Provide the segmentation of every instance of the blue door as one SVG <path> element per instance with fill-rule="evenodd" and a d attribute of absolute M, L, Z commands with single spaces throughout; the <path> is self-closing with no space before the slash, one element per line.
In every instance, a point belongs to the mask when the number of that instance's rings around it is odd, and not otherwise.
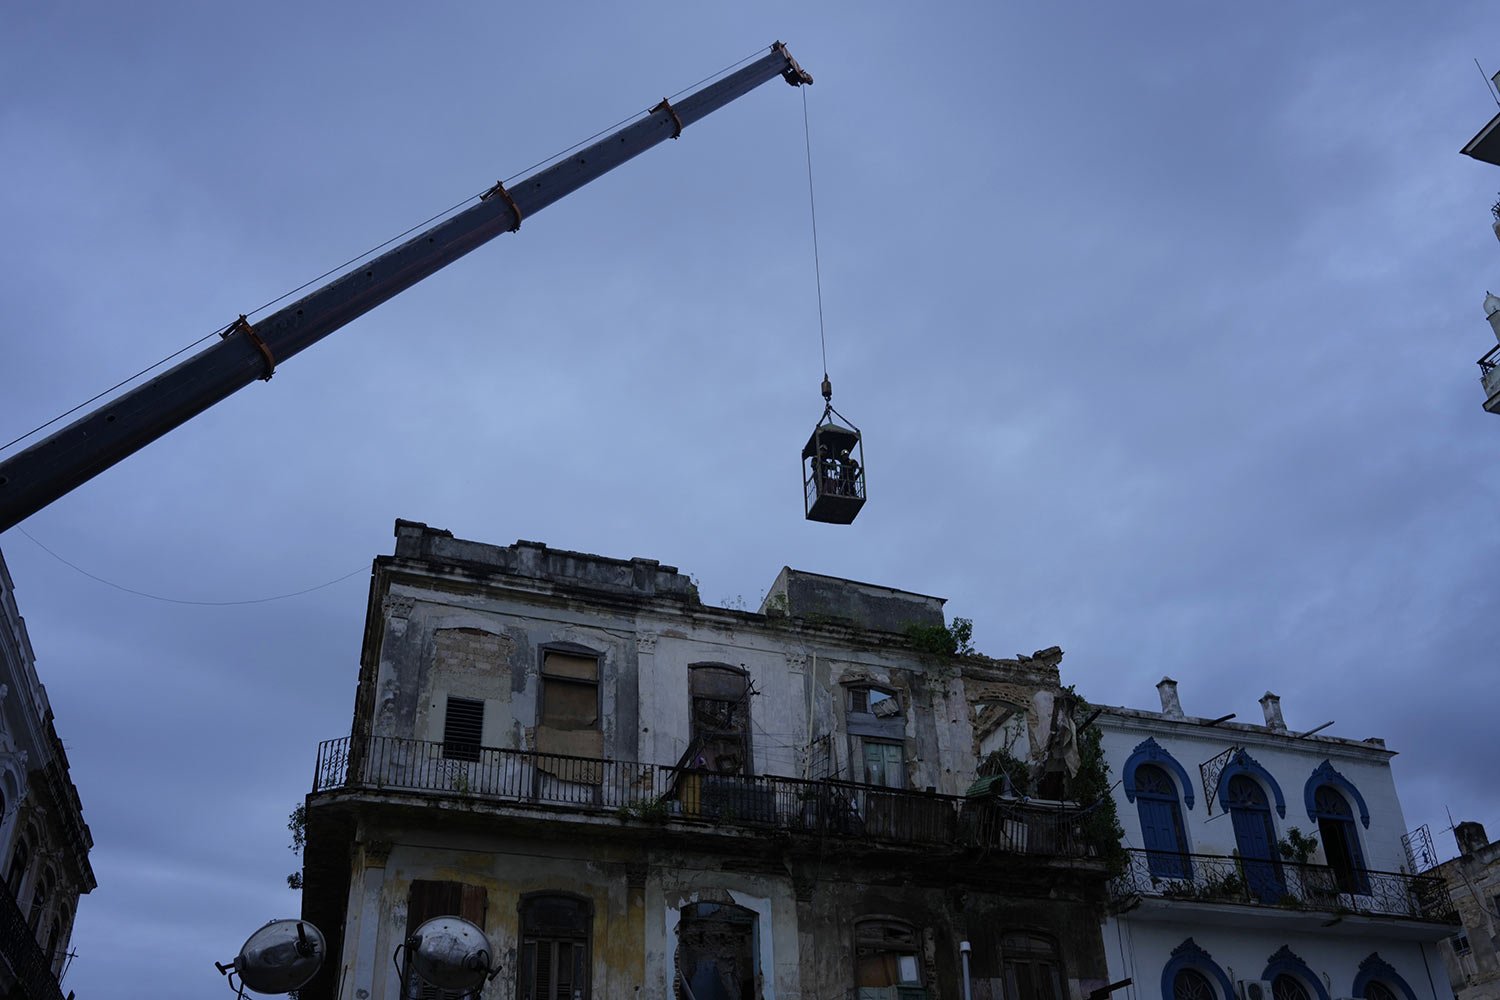
<path fill-rule="evenodd" d="M 1230 780 L 1228 788 L 1229 808 L 1249 893 L 1263 903 L 1277 903 L 1287 894 L 1275 850 L 1275 836 L 1268 802 L 1265 793 L 1255 781 L 1244 775 L 1235 775 Z"/>
<path fill-rule="evenodd" d="M 1154 765 L 1141 765 L 1135 772 L 1137 804 L 1149 869 L 1152 876 L 1158 878 L 1187 879 L 1191 878 L 1181 811 L 1176 787 L 1164 770 Z"/>

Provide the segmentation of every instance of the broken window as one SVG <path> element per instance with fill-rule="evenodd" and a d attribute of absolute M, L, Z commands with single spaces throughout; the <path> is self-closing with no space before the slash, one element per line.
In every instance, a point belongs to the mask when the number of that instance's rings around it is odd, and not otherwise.
<path fill-rule="evenodd" d="M 728 775 L 747 775 L 751 773 L 750 742 L 750 688 L 745 673 L 726 666 L 712 665 L 693 665 L 689 673 L 691 744 L 695 749 L 689 765 Z"/>
<path fill-rule="evenodd" d="M 483 887 L 454 882 L 417 879 L 412 881 L 408 899 L 406 930 L 403 941 L 410 938 L 423 923 L 432 918 L 443 916 L 457 916 L 484 928 L 486 912 L 486 892 Z M 408 957 L 407 977 L 402 993 L 403 997 L 418 1000 L 462 1000 L 467 994 L 459 991 L 443 990 L 423 982 L 411 965 Z"/>
<path fill-rule="evenodd" d="M 31 851 L 29 840 L 27 836 L 23 834 L 16 843 L 7 872 L 5 880 L 7 886 L 19 901 L 21 885 L 30 863 Z"/>
<path fill-rule="evenodd" d="M 537 894 L 524 897 L 520 909 L 520 934 L 521 948 L 517 964 L 519 1000 L 589 1000 L 589 952 L 592 909 L 588 901 L 565 895 Z"/>
<path fill-rule="evenodd" d="M 554 729 L 572 731 L 599 729 L 599 658 L 591 654 L 557 650 L 546 650 L 542 663 L 540 724 Z"/>
<path fill-rule="evenodd" d="M 1064 1000 L 1065 995 L 1062 984 L 1061 965 L 1056 944 L 1049 936 L 1024 931 L 1004 933 L 1001 943 L 1006 1000 Z"/>
<path fill-rule="evenodd" d="M 917 934 L 910 925 L 895 920 L 865 920 L 856 925 L 855 972 L 856 1000 L 925 1000 Z"/>
<path fill-rule="evenodd" d="M 674 986 L 678 1000 L 755 1000 L 758 996 L 754 943 L 756 928 L 756 913 L 732 904 L 698 903 L 686 906 L 681 910 L 678 932 L 677 980 Z"/>
<path fill-rule="evenodd" d="M 900 697 L 894 692 L 883 688 L 871 686 L 860 686 L 848 688 L 848 711 L 853 714 L 868 714 L 880 718 L 892 718 L 902 714 Z"/>
<path fill-rule="evenodd" d="M 483 724 L 484 704 L 482 700 L 448 697 L 445 712 L 443 738 L 443 757 L 450 759 L 468 761 L 478 761 L 480 757 Z"/>

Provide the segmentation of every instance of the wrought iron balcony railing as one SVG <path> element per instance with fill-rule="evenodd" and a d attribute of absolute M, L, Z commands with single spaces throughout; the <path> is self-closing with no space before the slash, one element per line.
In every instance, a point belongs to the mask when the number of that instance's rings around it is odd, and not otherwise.
<path fill-rule="evenodd" d="M 34 932 L 28 925 L 9 888 L 0 883 L 0 963 L 7 967 L 15 982 L 14 992 L 5 995 L 22 997 L 26 1000 L 63 1000 L 63 994 L 44 949 L 36 943 Z"/>
<path fill-rule="evenodd" d="M 1487 396 L 1493 396 L 1500 392 L 1500 345 L 1497 345 L 1479 359 L 1478 364 L 1481 370 L 1481 380 L 1486 392 Z"/>
<path fill-rule="evenodd" d="M 1293 909 L 1398 917 L 1446 923 L 1459 921 L 1444 883 L 1440 878 L 1381 871 L 1335 869 L 1331 866 L 1225 856 L 1199 855 L 1129 849 L 1127 869 L 1110 884 L 1115 899 L 1144 896 L 1191 901 L 1240 903 Z"/>
<path fill-rule="evenodd" d="M 1068 806 L 966 798 L 836 781 L 814 781 L 767 775 L 745 776 L 651 764 L 380 737 L 330 740 L 320 744 L 313 793 L 347 789 L 437 793 L 565 812 L 594 813 L 658 823 L 682 823 L 707 827 L 744 827 L 900 844 L 984 849 L 1034 855 L 1083 857 L 1094 853 L 1080 833 L 1078 809 Z"/>

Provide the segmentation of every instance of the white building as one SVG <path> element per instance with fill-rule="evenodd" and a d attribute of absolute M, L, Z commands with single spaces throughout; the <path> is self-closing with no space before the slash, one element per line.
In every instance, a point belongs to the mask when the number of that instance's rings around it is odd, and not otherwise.
<path fill-rule="evenodd" d="M 97 885 L 87 857 L 92 844 L 43 685 L 38 680 L 32 648 L 16 603 L 12 579 L 0 556 L 0 880 L 0 996 L 30 1000 L 62 1000 L 59 980 L 65 965 L 79 896 Z"/>
<path fill-rule="evenodd" d="M 1289 732 L 1275 694 L 1263 697 L 1264 726 L 1184 715 L 1174 680 L 1160 682 L 1161 712 L 1108 708 L 1098 717 L 1130 863 L 1111 886 L 1112 910 L 1104 931 L 1111 979 L 1134 981 L 1114 996 L 1132 1000 L 1450 1000 L 1452 995 L 1437 944 L 1453 934 L 1457 921 L 1441 879 L 1415 875 L 1403 842 L 1406 829 L 1384 742 Z"/>

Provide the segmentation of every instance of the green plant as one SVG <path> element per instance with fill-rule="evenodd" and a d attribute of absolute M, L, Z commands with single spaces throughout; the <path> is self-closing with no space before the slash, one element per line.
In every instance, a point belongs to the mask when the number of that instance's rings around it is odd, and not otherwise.
<path fill-rule="evenodd" d="M 649 823 L 665 824 L 671 815 L 671 805 L 664 799 L 657 799 L 646 799 L 622 805 L 616 810 L 616 816 L 622 823 L 634 819 Z"/>
<path fill-rule="evenodd" d="M 789 612 L 788 596 L 784 593 L 779 593 L 765 599 L 763 605 L 767 616 L 773 618 L 782 618 L 787 616 Z"/>
<path fill-rule="evenodd" d="M 1004 775 L 1009 777 L 1011 787 L 1017 795 L 1031 795 L 1031 769 L 1027 762 L 1014 754 L 1009 747 L 992 750 L 981 762 L 978 768 L 978 773 L 985 776 Z"/>
<path fill-rule="evenodd" d="M 905 634 L 917 650 L 935 656 L 966 656 L 975 654 L 975 648 L 972 641 L 973 623 L 971 619 L 955 617 L 949 625 L 924 625 L 910 622 L 905 629 Z"/>
<path fill-rule="evenodd" d="M 1293 826 L 1288 829 L 1284 838 L 1277 843 L 1277 849 L 1281 859 L 1301 864 L 1307 864 L 1318 845 L 1317 837 L 1302 832 L 1298 827 Z"/>
<path fill-rule="evenodd" d="M 296 856 L 301 857 L 306 844 L 306 828 L 307 818 L 305 803 L 297 805 L 289 814 L 287 827 L 291 834 L 290 848 Z M 286 879 L 289 889 L 300 890 L 303 886 L 303 873 L 299 870 L 287 875 Z"/>
<path fill-rule="evenodd" d="M 467 769 L 461 769 L 453 772 L 450 784 L 454 791 L 461 795 L 468 794 L 471 788 Z"/>
<path fill-rule="evenodd" d="M 1102 731 L 1096 726 L 1089 726 L 1077 734 L 1080 763 L 1069 784 L 1070 797 L 1082 806 L 1080 830 L 1084 842 L 1092 847 L 1111 875 L 1117 876 L 1125 872 L 1130 857 L 1122 845 L 1124 831 L 1119 821 L 1102 744 Z M 1092 706 L 1076 694 L 1070 686 L 1063 690 L 1074 698 L 1073 719 L 1077 727 L 1092 714 Z"/>

